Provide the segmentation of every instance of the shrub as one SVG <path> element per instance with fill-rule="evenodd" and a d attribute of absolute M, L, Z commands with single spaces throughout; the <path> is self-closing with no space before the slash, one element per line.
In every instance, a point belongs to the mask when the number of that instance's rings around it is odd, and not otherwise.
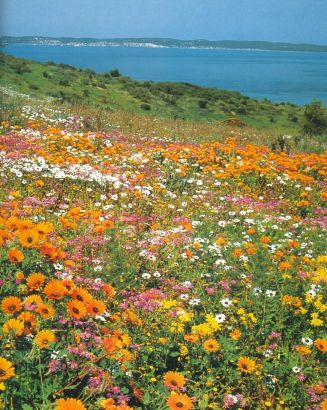
<path fill-rule="evenodd" d="M 141 103 L 141 108 L 146 111 L 147 111 L 151 110 L 151 106 L 149 104 L 145 103 L 143 103 L 142 105 Z"/>
<path fill-rule="evenodd" d="M 62 79 L 59 81 L 59 85 L 67 87 L 68 85 L 69 87 L 69 80 L 67 79 Z"/>
<path fill-rule="evenodd" d="M 308 134 L 313 135 L 321 135 L 327 131 L 327 111 L 322 102 L 318 100 L 314 100 L 309 104 L 305 106 L 303 122 L 303 131 Z"/>
<path fill-rule="evenodd" d="M 118 69 L 115 69 L 110 71 L 110 75 L 113 77 L 120 77 L 121 75 L 121 74 Z"/>
<path fill-rule="evenodd" d="M 200 100 L 199 99 L 198 104 L 201 109 L 203 109 L 207 108 L 208 101 L 206 100 Z"/>

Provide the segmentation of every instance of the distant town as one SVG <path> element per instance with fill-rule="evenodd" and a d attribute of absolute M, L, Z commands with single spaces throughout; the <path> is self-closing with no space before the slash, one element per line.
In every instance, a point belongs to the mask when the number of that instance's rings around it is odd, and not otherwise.
<path fill-rule="evenodd" d="M 3 46 L 10 44 L 16 43 L 36 45 L 57 45 L 83 47 L 83 46 L 104 47 L 135 47 L 158 48 L 187 48 L 218 49 L 258 50 L 277 51 L 321 52 L 327 52 L 327 45 L 303 44 L 283 43 L 260 41 L 243 41 L 225 40 L 217 41 L 198 39 L 200 40 L 181 40 L 166 38 L 120 38 L 108 39 L 86 38 L 75 38 L 67 37 L 57 38 L 53 37 L 31 36 L 18 37 L 6 36 L 0 37 L 0 45 Z"/>

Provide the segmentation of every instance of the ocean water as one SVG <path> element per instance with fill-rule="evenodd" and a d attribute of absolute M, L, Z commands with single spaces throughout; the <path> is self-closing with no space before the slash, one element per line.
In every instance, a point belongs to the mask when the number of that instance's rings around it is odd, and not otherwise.
<path fill-rule="evenodd" d="M 276 102 L 290 102 L 303 105 L 314 99 L 319 99 L 327 105 L 327 53 L 263 51 L 251 50 L 157 48 L 131 47 L 87 47 L 44 45 L 11 44 L 1 48 L 5 53 L 15 56 L 40 61 L 52 61 L 58 63 L 64 63 L 81 68 L 90 68 L 101 73 L 116 68 L 123 74 L 137 80 L 169 81 L 186 82 L 202 86 L 215 87 L 230 90 L 238 91 L 253 98 L 262 99 L 266 98 Z"/>

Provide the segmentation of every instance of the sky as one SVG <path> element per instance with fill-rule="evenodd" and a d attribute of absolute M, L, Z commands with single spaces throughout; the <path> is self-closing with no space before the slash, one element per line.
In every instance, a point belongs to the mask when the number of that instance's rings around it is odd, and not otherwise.
<path fill-rule="evenodd" d="M 180 39 L 240 40 L 259 40 L 280 42 L 327 44 L 327 0 L 160 0 L 0 0 L 0 34 L 16 36 L 30 35 L 34 36 L 116 38 L 133 37 L 166 37 Z"/>

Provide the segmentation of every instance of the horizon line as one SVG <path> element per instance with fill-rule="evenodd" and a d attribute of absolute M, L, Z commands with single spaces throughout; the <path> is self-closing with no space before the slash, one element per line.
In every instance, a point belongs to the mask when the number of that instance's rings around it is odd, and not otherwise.
<path fill-rule="evenodd" d="M 276 44 L 304 45 L 313 46 L 323 46 L 327 47 L 327 44 L 307 43 L 300 43 L 284 41 L 258 40 L 252 40 L 218 39 L 195 38 L 193 39 L 181 39 L 170 37 L 153 37 L 149 36 L 143 37 L 102 37 L 104 38 L 87 36 L 82 37 L 68 36 L 62 36 L 40 35 L 15 35 L 1 34 L 0 38 L 10 37 L 15 38 L 22 38 L 26 37 L 41 38 L 64 39 L 88 39 L 104 41 L 105 40 L 142 40 L 146 39 L 157 40 L 164 40 L 187 41 L 197 41 L 220 42 L 256 42 Z"/>

